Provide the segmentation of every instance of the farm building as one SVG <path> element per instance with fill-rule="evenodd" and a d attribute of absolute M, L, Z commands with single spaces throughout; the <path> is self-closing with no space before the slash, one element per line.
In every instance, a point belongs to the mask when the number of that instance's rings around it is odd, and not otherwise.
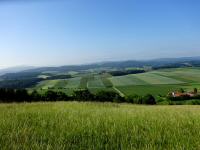
<path fill-rule="evenodd" d="M 193 97 L 198 95 L 198 93 L 192 92 L 187 92 L 183 93 L 179 92 L 172 92 L 168 94 L 170 95 L 168 96 L 177 97 L 182 97 L 186 96 Z"/>

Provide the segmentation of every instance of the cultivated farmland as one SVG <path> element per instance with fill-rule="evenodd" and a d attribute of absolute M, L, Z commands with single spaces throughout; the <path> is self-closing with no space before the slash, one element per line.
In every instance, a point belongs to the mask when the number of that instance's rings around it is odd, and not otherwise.
<path fill-rule="evenodd" d="M 88 83 L 88 88 L 105 88 L 105 87 L 100 77 L 101 76 L 95 76 L 92 81 L 91 79 Z"/>
<path fill-rule="evenodd" d="M 134 75 L 130 75 L 115 77 L 111 77 L 110 80 L 116 88 L 126 95 L 130 95 L 137 94 L 141 95 L 150 94 L 156 95 L 160 94 L 161 95 L 165 95 L 170 92 L 178 89 L 183 88 L 187 90 L 194 90 L 192 89 L 196 87 L 196 88 L 200 89 L 200 69 L 198 68 L 179 68 L 175 69 L 165 69 L 139 74 Z"/>
<path fill-rule="evenodd" d="M 154 85 L 155 84 L 178 84 L 185 83 L 183 82 L 172 78 L 161 76 L 162 75 L 158 75 L 151 73 L 142 73 L 144 74 L 134 75 L 134 77 L 135 77 L 146 82 L 146 83 Z"/>
<path fill-rule="evenodd" d="M 74 90 L 87 88 L 93 92 L 97 92 L 103 90 L 113 90 L 122 93 L 126 95 L 132 95 L 136 94 L 143 95 L 148 94 L 159 95 L 165 95 L 170 92 L 174 90 L 179 90 L 177 89 L 183 88 L 187 90 L 193 90 L 196 86 L 196 88 L 200 89 L 200 68 L 179 68 L 173 69 L 165 69 L 157 70 L 139 74 L 132 74 L 121 76 L 112 76 L 108 73 L 100 74 L 94 72 L 90 73 L 75 75 L 73 78 L 64 80 L 49 80 L 41 82 L 34 88 L 40 91 L 44 91 L 48 89 L 61 91 L 71 95 Z"/>

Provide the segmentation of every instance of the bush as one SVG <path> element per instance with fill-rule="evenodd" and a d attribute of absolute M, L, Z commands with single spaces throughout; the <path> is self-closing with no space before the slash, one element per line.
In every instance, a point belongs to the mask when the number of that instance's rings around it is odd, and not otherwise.
<path fill-rule="evenodd" d="M 193 105 L 200 105 L 200 100 L 194 100 L 190 103 Z"/>
<path fill-rule="evenodd" d="M 129 103 L 138 104 L 149 104 L 153 105 L 156 104 L 156 100 L 155 99 L 152 95 L 149 94 L 145 96 L 134 95 L 126 97 L 125 101 Z"/>
<path fill-rule="evenodd" d="M 112 102 L 120 102 L 124 101 L 124 97 L 123 99 L 118 93 L 111 91 L 101 91 L 97 93 L 95 97 L 96 100 L 102 102 L 107 102 L 105 101 Z"/>
<path fill-rule="evenodd" d="M 148 104 L 152 105 L 156 104 L 156 101 L 154 97 L 150 94 L 149 94 L 145 96 L 144 96 L 142 100 L 143 105 L 144 104 Z"/>
<path fill-rule="evenodd" d="M 42 98 L 40 94 L 35 90 L 30 94 L 30 96 L 33 102 L 34 101 L 38 101 L 42 100 Z"/>
<path fill-rule="evenodd" d="M 94 99 L 94 95 L 87 89 L 83 89 L 85 90 L 80 90 L 74 91 L 73 96 L 74 100 L 83 101 L 90 101 Z"/>
<path fill-rule="evenodd" d="M 58 97 L 57 92 L 56 92 L 49 90 L 45 93 L 44 97 L 45 101 L 56 101 Z"/>
<path fill-rule="evenodd" d="M 15 91 L 15 98 L 17 101 L 18 102 L 26 101 L 30 102 L 31 100 L 27 91 L 28 90 L 23 89 L 19 89 Z"/>
<path fill-rule="evenodd" d="M 126 97 L 126 102 L 136 104 L 142 104 L 142 96 L 137 95 L 134 95 Z"/>
<path fill-rule="evenodd" d="M 60 101 L 67 101 L 73 98 L 71 98 L 71 97 L 62 92 L 58 92 L 57 95 L 57 100 Z"/>

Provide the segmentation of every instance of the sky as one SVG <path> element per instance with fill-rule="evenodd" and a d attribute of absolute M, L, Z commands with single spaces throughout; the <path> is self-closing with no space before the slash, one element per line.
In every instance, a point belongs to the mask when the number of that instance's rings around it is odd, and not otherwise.
<path fill-rule="evenodd" d="M 129 60 L 142 60 L 158 58 L 180 57 L 191 56 L 200 56 L 200 0 L 0 0 L 0 68 L 5 67 L 25 65 L 28 66 L 53 66 L 79 64 L 106 61 Z"/>

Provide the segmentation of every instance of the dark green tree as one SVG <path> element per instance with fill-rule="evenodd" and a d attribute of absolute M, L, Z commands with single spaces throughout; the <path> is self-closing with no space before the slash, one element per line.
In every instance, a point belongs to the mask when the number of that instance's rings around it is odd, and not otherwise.
<path fill-rule="evenodd" d="M 58 93 L 50 90 L 49 90 L 45 93 L 44 98 L 46 101 L 57 101 L 58 95 L 56 94 Z"/>
<path fill-rule="evenodd" d="M 196 88 L 194 88 L 194 93 L 197 94 L 198 93 L 198 89 Z"/>
<path fill-rule="evenodd" d="M 185 92 L 183 88 L 180 88 L 179 91 L 180 93 L 184 93 Z"/>
<path fill-rule="evenodd" d="M 152 105 L 156 104 L 156 101 L 154 97 L 150 94 L 144 96 L 142 101 L 144 101 L 141 103 L 145 104 L 149 104 Z"/>
<path fill-rule="evenodd" d="M 74 91 L 73 96 L 74 100 L 81 101 L 90 101 L 94 100 L 94 95 L 87 89 L 83 89 L 85 90 L 80 90 Z"/>

